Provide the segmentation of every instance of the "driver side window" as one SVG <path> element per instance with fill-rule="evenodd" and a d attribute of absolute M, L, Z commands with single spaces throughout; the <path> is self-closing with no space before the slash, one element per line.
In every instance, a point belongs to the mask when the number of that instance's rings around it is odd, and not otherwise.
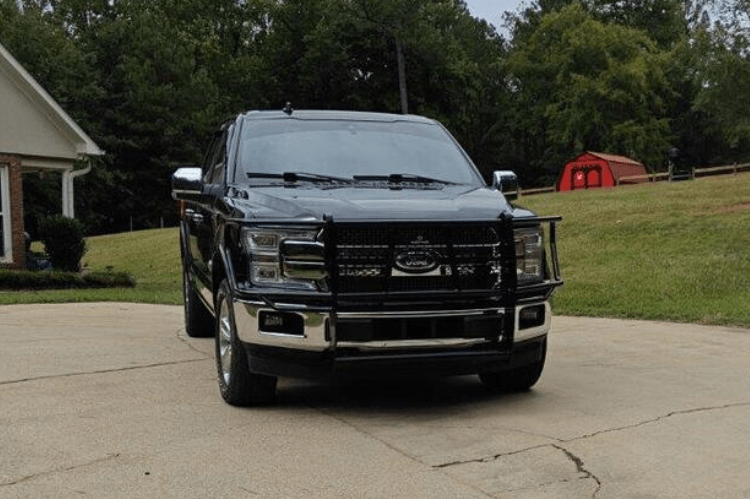
<path fill-rule="evenodd" d="M 226 158 L 227 131 L 223 130 L 215 135 L 205 159 L 203 167 L 203 181 L 207 184 L 219 184 L 223 181 L 224 177 Z"/>

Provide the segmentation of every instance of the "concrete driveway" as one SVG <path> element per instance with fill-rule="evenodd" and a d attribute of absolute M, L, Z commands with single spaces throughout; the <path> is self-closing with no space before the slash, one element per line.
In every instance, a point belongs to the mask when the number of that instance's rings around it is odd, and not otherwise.
<path fill-rule="evenodd" d="M 475 377 L 401 383 L 334 386 L 282 379 L 276 407 L 236 409 L 222 403 L 215 381 L 212 341 L 185 338 L 180 307 L 123 304 L 0 306 L 0 496 L 4 498 L 225 498 L 330 498 L 749 498 L 750 494 L 750 330 L 647 322 L 556 317 L 545 372 L 534 391 L 513 395 L 489 395 Z"/>

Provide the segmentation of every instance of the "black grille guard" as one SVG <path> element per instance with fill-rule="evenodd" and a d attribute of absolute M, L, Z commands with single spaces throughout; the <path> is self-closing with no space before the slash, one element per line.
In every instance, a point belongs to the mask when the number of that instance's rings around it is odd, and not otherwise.
<path fill-rule="evenodd" d="M 563 219 L 559 216 L 514 218 L 507 216 L 495 219 L 452 222 L 418 221 L 357 221 L 334 221 L 332 217 L 327 217 L 325 225 L 326 253 L 326 264 L 330 271 L 330 290 L 334 307 L 349 306 L 359 303 L 388 303 L 392 305 L 399 302 L 456 302 L 468 299 L 486 301 L 488 305 L 508 307 L 521 303 L 548 299 L 557 287 L 563 284 L 560 268 L 556 240 L 557 233 L 556 226 Z M 489 264 L 471 258 L 472 247 L 468 249 L 459 257 L 457 248 L 463 243 L 471 247 L 471 241 L 447 241 L 441 248 L 448 258 L 443 265 L 451 274 L 435 280 L 444 289 L 400 289 L 392 283 L 396 281 L 389 273 L 393 269 L 396 252 L 395 246 L 403 235 L 418 231 L 434 234 L 443 234 L 443 239 L 458 233 L 468 234 L 471 230 L 479 231 L 490 228 L 498 238 L 492 249 L 493 261 L 499 262 L 499 282 L 491 286 L 470 286 L 462 285 L 459 266 L 473 267 L 478 274 L 480 269 L 488 275 L 480 276 L 479 281 L 489 276 Z M 340 247 L 346 232 L 375 230 L 385 238 L 382 255 L 362 257 L 378 260 L 379 265 L 388 270 L 378 279 L 369 279 L 378 282 L 375 286 L 382 288 L 376 290 L 358 289 L 354 286 L 343 286 L 347 278 L 340 275 L 342 265 Z M 515 252 L 513 229 L 539 226 L 548 225 L 545 249 L 545 279 L 541 282 L 517 287 Z M 417 275 L 414 281 L 420 282 L 430 280 Z M 409 283 L 409 277 L 401 279 Z"/>
<path fill-rule="evenodd" d="M 304 309 L 324 312 L 352 310 L 358 311 L 399 310 L 445 310 L 447 306 L 454 310 L 504 308 L 509 311 L 516 305 L 547 300 L 562 283 L 557 246 L 557 224 L 563 220 L 558 216 L 513 218 L 507 216 L 495 219 L 452 222 L 417 221 L 397 221 L 385 223 L 381 220 L 340 222 L 327 217 L 324 225 L 325 253 L 325 266 L 329 270 L 328 289 L 324 291 L 311 291 L 248 287 L 245 283 L 234 289 L 246 300 L 258 300 L 277 310 L 297 310 L 301 305 Z M 340 228 L 368 228 L 385 226 L 389 230 L 398 230 L 402 228 L 479 227 L 494 227 L 502 241 L 501 247 L 501 274 L 500 285 L 489 289 L 456 289 L 452 287 L 440 290 L 433 289 L 412 291 L 366 292 L 354 292 L 342 293 L 339 287 L 338 267 L 336 260 L 337 237 Z M 516 228 L 533 227 L 547 224 L 545 244 L 545 279 L 541 282 L 517 286 L 515 253 L 512 232 Z"/>

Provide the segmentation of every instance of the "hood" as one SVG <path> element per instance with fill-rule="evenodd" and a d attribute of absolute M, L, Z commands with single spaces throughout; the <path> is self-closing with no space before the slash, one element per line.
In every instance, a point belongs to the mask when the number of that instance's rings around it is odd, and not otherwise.
<path fill-rule="evenodd" d="M 442 186 L 438 189 L 432 188 L 405 188 L 401 189 L 360 187 L 349 186 L 327 189 L 315 187 L 290 187 L 276 186 L 230 189 L 235 192 L 230 201 L 238 218 L 321 220 L 327 215 L 341 221 L 376 220 L 420 220 L 443 221 L 495 219 L 504 213 L 512 213 L 511 208 L 501 193 L 494 189 L 483 187 L 461 185 L 457 186 Z"/>

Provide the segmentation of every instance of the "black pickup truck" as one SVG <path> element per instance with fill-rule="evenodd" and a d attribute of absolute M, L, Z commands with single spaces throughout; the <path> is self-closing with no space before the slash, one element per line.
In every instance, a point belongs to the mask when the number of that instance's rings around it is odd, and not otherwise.
<path fill-rule="evenodd" d="M 173 197 L 181 201 L 181 245 L 186 331 L 192 337 L 215 336 L 217 369 L 221 395 L 231 405 L 267 403 L 275 394 L 277 376 L 291 377 L 445 375 L 478 374 L 485 385 L 494 390 L 526 390 L 536 383 L 543 369 L 551 317 L 549 297 L 561 283 L 554 233 L 559 217 L 540 217 L 509 202 L 516 197 L 517 181 L 513 172 L 496 172 L 488 187 L 469 158 L 448 131 L 434 120 L 416 116 L 330 111 L 294 111 L 289 108 L 282 111 L 253 111 L 239 115 L 216 131 L 202 167 L 179 168 L 172 177 Z"/>

